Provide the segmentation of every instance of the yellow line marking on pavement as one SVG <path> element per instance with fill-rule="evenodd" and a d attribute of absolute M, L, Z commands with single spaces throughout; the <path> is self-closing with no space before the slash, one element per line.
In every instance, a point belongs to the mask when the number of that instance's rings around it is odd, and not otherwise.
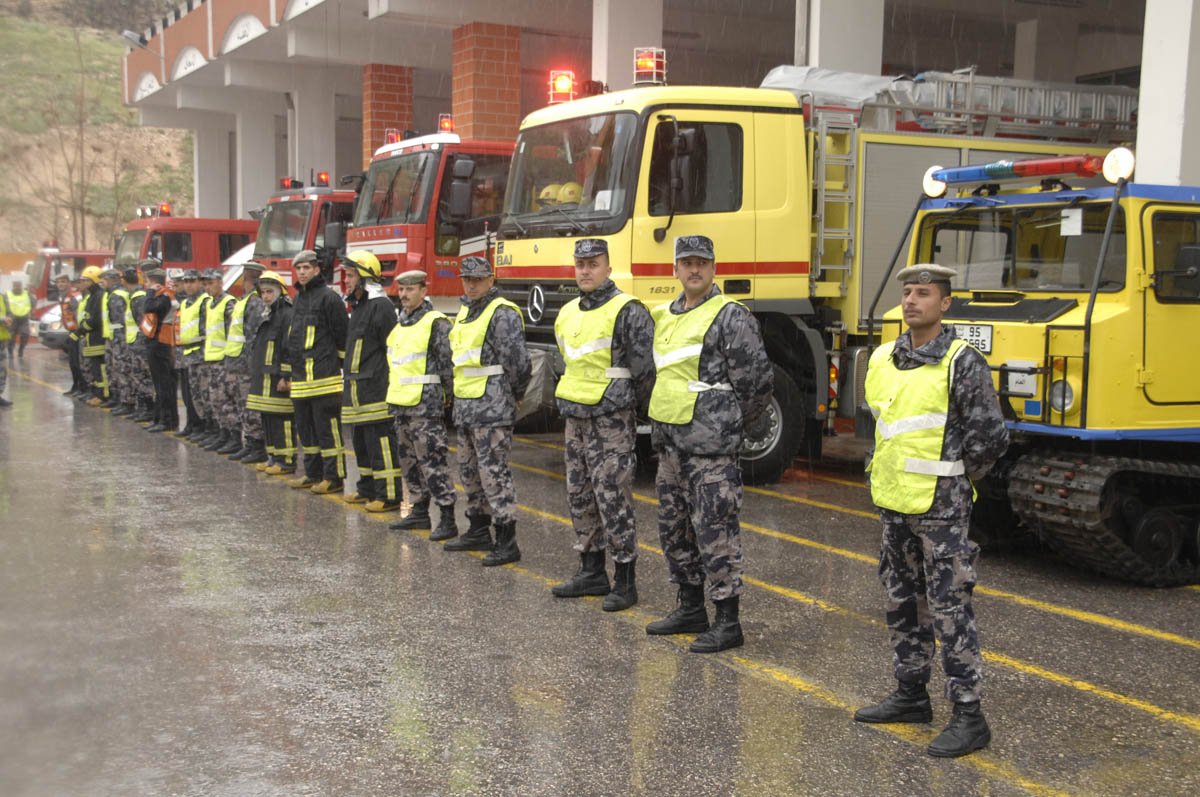
<path fill-rule="evenodd" d="M 844 507 L 836 504 L 808 499 L 758 487 L 744 486 L 745 491 L 816 507 L 858 516 L 874 519 L 878 519 L 878 513 Z"/>
<path fill-rule="evenodd" d="M 8 370 L 10 374 L 25 379 L 41 386 L 55 390 L 60 390 L 60 387 L 43 381 L 37 378 L 19 371 L 15 370 L 10 367 Z"/>
<path fill-rule="evenodd" d="M 532 439 L 526 437 L 514 435 L 513 440 L 530 445 L 552 449 L 556 450 L 565 451 L 565 447 L 561 445 L 532 440 Z"/>
<path fill-rule="evenodd" d="M 975 592 L 982 595 L 1009 600 L 1026 607 L 1117 630 L 1144 636 L 1162 641 L 1200 649 L 1200 640 L 1099 614 L 1075 609 L 992 588 L 976 586 Z M 742 522 L 741 527 L 746 530 L 783 540 L 868 564 L 878 565 L 878 558 L 792 534 L 748 523 Z M 559 480 L 566 479 L 563 475 L 539 468 L 512 462 L 512 467 Z M 746 487 L 747 491 L 777 496 L 802 503 L 820 503 L 755 488 Z M 634 499 L 653 505 L 659 504 L 656 498 L 634 492 Z M 861 513 L 875 519 L 877 515 Z"/>

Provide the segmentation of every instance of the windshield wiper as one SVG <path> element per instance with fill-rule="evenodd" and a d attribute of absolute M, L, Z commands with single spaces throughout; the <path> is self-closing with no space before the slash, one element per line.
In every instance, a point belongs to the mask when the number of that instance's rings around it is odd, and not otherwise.
<path fill-rule="evenodd" d="M 374 223 L 379 224 L 384 214 L 385 209 L 389 209 L 391 206 L 392 198 L 395 184 L 402 170 L 402 166 L 398 165 L 388 185 L 388 189 L 381 201 L 377 215 Z"/>
<path fill-rule="evenodd" d="M 517 213 L 510 211 L 508 211 L 501 215 L 501 221 L 503 224 L 505 217 L 513 223 L 523 236 L 528 237 L 529 233 L 527 229 L 521 225 L 517 218 Z"/>
<path fill-rule="evenodd" d="M 552 205 L 547 209 L 560 213 L 565 218 L 581 232 L 587 232 L 584 226 L 576 220 L 558 205 Z M 537 215 L 544 215 L 545 211 Z"/>
<path fill-rule="evenodd" d="M 407 202 L 407 208 L 405 216 L 405 223 L 413 221 L 413 202 L 422 184 L 423 175 L 430 160 L 428 157 L 423 157 L 419 168 L 413 180 Z"/>

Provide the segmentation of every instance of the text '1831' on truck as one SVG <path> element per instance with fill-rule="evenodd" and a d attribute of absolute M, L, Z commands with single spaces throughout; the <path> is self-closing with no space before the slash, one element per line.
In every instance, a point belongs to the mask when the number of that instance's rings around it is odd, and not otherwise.
<path fill-rule="evenodd" d="M 1133 172 L 1133 153 L 1120 147 L 1103 158 L 1086 155 L 929 170 L 910 241 L 909 263 L 934 262 L 957 269 L 956 294 L 944 319 L 988 358 L 1012 438 L 1008 453 L 979 485 L 972 532 L 982 542 L 1029 532 L 1077 566 L 1138 583 L 1161 586 L 1196 582 L 1200 576 L 1200 373 L 1192 348 L 1200 336 L 1200 188 L 1126 182 Z M 884 339 L 901 333 L 901 314 L 893 309 L 885 315 Z M 1102 173 L 1110 183 L 1089 187 L 1080 184 Z"/>
<path fill-rule="evenodd" d="M 366 249 L 376 254 L 382 266 L 382 282 L 388 295 L 395 295 L 394 276 L 409 270 L 426 271 L 430 297 L 437 309 L 455 313 L 461 291 L 458 269 L 463 256 L 484 254 L 487 245 L 485 235 L 496 231 L 512 153 L 513 142 L 463 140 L 451 131 L 387 142 L 374 153 L 356 205 L 351 227 L 345 231 L 345 251 Z M 440 127 L 447 129 L 447 115 Z"/>
<path fill-rule="evenodd" d="M 1135 90 L 1050 84 L 932 72 L 911 81 L 801 67 L 776 67 L 758 88 L 645 86 L 553 105 L 529 114 L 520 127 L 495 256 L 502 293 L 525 310 L 527 337 L 535 361 L 540 353 L 561 374 L 553 327 L 559 308 L 575 295 L 572 241 L 583 236 L 606 238 L 615 282 L 650 306 L 671 300 L 680 288 L 673 274 L 673 238 L 700 233 L 715 240 L 718 287 L 751 309 L 760 323 L 774 368 L 775 392 L 763 433 L 745 440 L 741 461 L 748 482 L 776 481 L 800 451 L 819 457 L 823 436 L 851 427 L 865 376 L 869 339 L 867 307 L 911 213 L 924 170 L 937 163 L 974 164 L 1009 158 L 1080 150 L 1080 142 L 1130 141 Z M 552 406 L 552 395 L 525 398 Z M 895 305 L 898 290 L 880 307 Z"/>
<path fill-rule="evenodd" d="M 238 250 L 255 240 L 259 224 L 251 219 L 234 219 L 179 217 L 171 215 L 171 206 L 168 202 L 157 205 L 139 208 L 137 218 L 126 224 L 116 243 L 114 264 L 118 268 L 136 266 L 144 260 L 154 260 L 160 262 L 170 278 L 178 281 L 186 269 L 216 268 Z"/>
<path fill-rule="evenodd" d="M 293 258 L 301 251 L 308 249 L 318 252 L 318 261 L 328 277 L 336 263 L 338 241 L 333 241 L 331 246 L 326 246 L 325 233 L 328 224 L 345 225 L 352 216 L 356 194 L 353 189 L 331 187 L 329 172 L 319 172 L 308 187 L 293 177 L 280 177 L 278 190 L 268 200 L 259 217 L 258 230 L 252 258 L 278 274 L 290 285 L 294 282 Z"/>

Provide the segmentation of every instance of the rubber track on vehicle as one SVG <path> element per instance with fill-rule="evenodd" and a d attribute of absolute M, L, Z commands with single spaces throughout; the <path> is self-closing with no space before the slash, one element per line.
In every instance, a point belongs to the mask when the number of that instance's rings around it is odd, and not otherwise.
<path fill-rule="evenodd" d="M 1142 478 L 1164 478 L 1191 481 L 1200 487 L 1200 465 L 1130 458 L 1075 456 L 1066 458 L 1044 451 L 1035 451 L 1021 456 L 1011 471 L 1008 491 L 1013 509 L 1024 524 L 1071 563 L 1102 574 L 1150 586 L 1173 586 L 1194 583 L 1200 578 L 1200 566 L 1176 561 L 1164 567 L 1156 567 L 1143 559 L 1104 521 L 1102 504 L 1104 485 L 1117 474 L 1131 472 Z M 1058 494 L 1060 487 L 1069 491 L 1065 497 Z M 1036 492 L 1036 484 L 1043 484 L 1043 492 Z"/>

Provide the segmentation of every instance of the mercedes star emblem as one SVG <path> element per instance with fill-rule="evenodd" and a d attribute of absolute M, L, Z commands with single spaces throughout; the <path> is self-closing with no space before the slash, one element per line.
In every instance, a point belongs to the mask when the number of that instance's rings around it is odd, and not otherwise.
<path fill-rule="evenodd" d="M 538 324 L 542 321 L 545 312 L 546 300 L 544 292 L 540 285 L 535 284 L 529 291 L 527 306 L 527 317 L 532 324 Z"/>

